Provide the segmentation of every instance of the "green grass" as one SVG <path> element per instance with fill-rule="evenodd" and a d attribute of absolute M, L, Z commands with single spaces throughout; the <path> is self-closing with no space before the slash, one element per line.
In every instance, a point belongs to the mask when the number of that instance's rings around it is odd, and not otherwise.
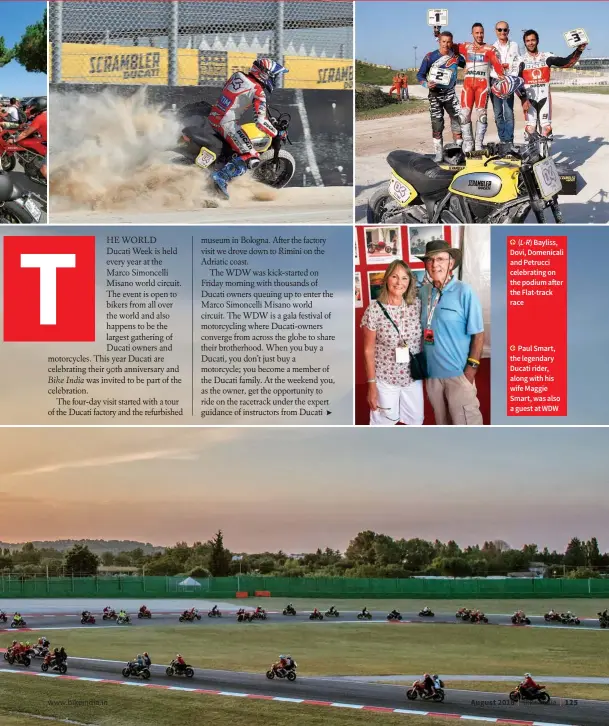
<path fill-rule="evenodd" d="M 549 693 L 554 697 L 573 699 L 609 700 L 609 685 L 589 684 L 575 682 L 573 683 L 545 684 Z M 511 684 L 507 682 L 502 683 L 483 681 L 455 681 L 444 678 L 446 689 L 482 691 L 507 695 L 518 683 Z"/>
<path fill-rule="evenodd" d="M 552 91 L 561 92 L 589 93 L 609 94 L 609 86 L 552 86 Z"/>
<path fill-rule="evenodd" d="M 253 606 L 260 605 L 269 610 L 282 611 L 289 601 L 293 603 L 297 611 L 310 611 L 315 607 L 325 610 L 333 604 L 339 610 L 360 610 L 365 606 L 372 610 L 388 612 L 395 607 L 403 612 L 410 611 L 418 611 L 426 605 L 432 608 L 435 612 L 454 613 L 461 607 L 479 608 L 487 613 L 504 614 L 512 614 L 518 609 L 522 609 L 529 615 L 542 615 L 552 608 L 559 611 L 571 610 L 579 617 L 596 617 L 597 613 L 609 607 L 609 598 L 583 598 L 497 599 L 468 598 L 456 599 L 416 599 L 399 597 L 378 599 L 361 597 L 355 598 L 335 599 L 322 596 L 318 598 L 251 598 L 240 600 L 225 600 L 239 606 Z M 150 607 L 154 610 L 153 604 L 148 603 Z"/>
<path fill-rule="evenodd" d="M 494 675 L 507 675 L 525 670 L 557 676 L 590 676 L 609 671 L 609 641 L 605 631 L 589 631 L 457 625 L 361 624 L 284 624 L 280 621 L 233 625 L 206 625 L 88 629 L 45 632 L 53 645 L 63 645 L 70 655 L 124 661 L 131 659 L 139 652 L 148 650 L 154 663 L 168 663 L 178 651 L 196 668 L 228 669 L 261 673 L 281 652 L 289 651 L 299 664 L 302 675 L 394 675 L 402 673 L 418 673 L 422 668 L 442 674 L 459 673 Z M 0 642 L 4 648 L 10 643 L 11 634 L 7 634 Z M 32 643 L 40 634 L 32 632 L 27 636 Z"/>
<path fill-rule="evenodd" d="M 420 113 L 428 110 L 429 106 L 427 102 L 422 100 L 417 99 L 373 109 L 359 110 L 356 111 L 356 121 L 384 118 L 404 116 Z"/>
<path fill-rule="evenodd" d="M 266 726 L 273 723 L 291 723 L 303 726 L 445 726 L 449 723 L 448 719 L 360 712 L 352 710 L 206 695 L 82 682 L 74 682 L 0 674 L 0 723 L 4 726 L 22 726 L 34 724 L 49 724 L 53 726 L 58 723 L 11 715 L 17 712 L 73 720 L 98 726 L 199 726 L 224 726 L 241 723 L 250 726 Z M 56 701 L 77 701 L 69 705 L 56 705 Z"/>

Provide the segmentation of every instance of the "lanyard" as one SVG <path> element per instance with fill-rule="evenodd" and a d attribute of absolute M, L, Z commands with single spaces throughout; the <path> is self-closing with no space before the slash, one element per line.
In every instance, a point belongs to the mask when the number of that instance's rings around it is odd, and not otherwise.
<path fill-rule="evenodd" d="M 401 306 L 402 313 L 401 323 L 404 328 L 403 332 L 400 332 L 400 330 L 393 319 L 385 308 L 380 301 L 376 301 L 387 318 L 392 324 L 398 334 L 399 338 L 399 342 L 405 339 L 405 307 L 403 302 Z"/>
<path fill-rule="evenodd" d="M 435 289 L 433 285 L 431 285 L 427 301 L 427 323 L 426 328 L 430 329 L 434 314 L 437 306 L 440 300 L 442 295 L 442 291 L 438 289 L 438 293 L 433 303 L 431 299 L 432 298 L 433 290 Z"/>

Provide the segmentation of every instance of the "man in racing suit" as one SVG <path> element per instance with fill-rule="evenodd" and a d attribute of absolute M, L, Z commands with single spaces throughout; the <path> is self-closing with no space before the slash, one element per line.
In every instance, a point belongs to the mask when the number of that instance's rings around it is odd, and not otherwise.
<path fill-rule="evenodd" d="M 488 96 L 490 85 L 490 67 L 494 69 L 500 79 L 504 78 L 505 73 L 494 47 L 484 43 L 484 27 L 479 23 L 475 23 L 472 27 L 473 42 L 458 43 L 453 45 L 453 51 L 465 57 L 465 76 L 461 95 L 463 146 L 464 152 L 471 152 L 474 148 L 481 151 L 488 124 L 487 115 Z M 475 108 L 477 118 L 476 131 L 474 143 L 472 124 L 472 115 Z"/>
<path fill-rule="evenodd" d="M 530 673 L 524 673 L 525 680 L 520 684 L 526 696 L 530 698 L 534 698 L 536 694 L 539 690 L 539 686 L 533 679 Z"/>
<path fill-rule="evenodd" d="M 434 150 L 434 160 L 440 163 L 443 159 L 444 110 L 450 116 L 453 139 L 458 145 L 462 143 L 460 109 L 459 102 L 456 96 L 455 89 L 458 68 L 465 66 L 465 61 L 452 51 L 453 39 L 452 33 L 445 31 L 439 35 L 439 49 L 425 55 L 417 75 L 417 80 L 429 90 L 429 102 Z M 429 74 L 436 68 L 442 68 L 451 73 L 450 81 L 445 85 L 440 85 L 428 79 Z"/>
<path fill-rule="evenodd" d="M 247 74 L 238 71 L 232 75 L 225 85 L 221 95 L 209 114 L 209 121 L 213 129 L 226 140 L 235 153 L 234 158 L 212 176 L 219 190 L 228 198 L 228 184 L 230 180 L 241 175 L 260 164 L 259 154 L 254 148 L 251 141 L 238 122 L 245 111 L 253 105 L 256 127 L 273 139 L 279 133 L 267 117 L 267 104 L 265 91 L 271 93 L 279 77 L 288 71 L 282 65 L 268 58 L 260 58 L 255 61 Z"/>
<path fill-rule="evenodd" d="M 550 85 L 551 67 L 572 68 L 581 56 L 587 44 L 580 45 L 568 57 L 559 57 L 550 52 L 542 52 L 538 51 L 539 35 L 535 30 L 527 30 L 522 37 L 527 51 L 517 58 L 518 75 L 522 77 L 524 81 L 527 101 L 533 100 L 538 102 L 545 98 L 546 102 L 541 110 L 540 121 L 543 135 L 552 138 L 552 117 Z M 529 135 L 535 131 L 537 120 L 537 112 L 530 103 L 524 103 L 523 107 L 525 114 L 525 128 L 524 137 L 525 143 L 529 140 Z"/>

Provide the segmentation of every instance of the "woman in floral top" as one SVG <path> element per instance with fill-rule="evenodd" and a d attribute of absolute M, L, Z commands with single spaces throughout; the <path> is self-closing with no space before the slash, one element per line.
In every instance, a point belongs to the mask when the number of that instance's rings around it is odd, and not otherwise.
<path fill-rule="evenodd" d="M 370 407 L 370 425 L 381 426 L 394 425 L 398 422 L 411 425 L 422 425 L 424 417 L 423 381 L 413 381 L 410 372 L 410 353 L 419 353 L 422 348 L 421 304 L 417 294 L 417 279 L 404 260 L 395 260 L 388 266 L 383 279 L 382 289 L 376 300 L 372 301 L 364 314 L 361 324 L 364 336 L 364 354 L 368 385 L 367 399 Z"/>

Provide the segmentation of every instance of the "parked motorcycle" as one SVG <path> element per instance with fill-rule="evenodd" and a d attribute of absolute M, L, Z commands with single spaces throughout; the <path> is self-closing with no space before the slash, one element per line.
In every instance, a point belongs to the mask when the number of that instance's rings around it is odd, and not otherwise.
<path fill-rule="evenodd" d="M 142 667 L 138 665 L 138 663 L 134 661 L 130 661 L 122 671 L 122 675 L 126 678 L 128 678 L 132 676 L 139 677 L 147 681 L 151 676 L 150 670 L 146 666 Z"/>
<path fill-rule="evenodd" d="M 486 224 L 523 223 L 532 210 L 537 223 L 546 223 L 544 211 L 549 208 L 556 223 L 562 223 L 562 216 L 558 202 L 558 194 L 574 193 L 570 186 L 573 173 L 569 170 L 558 170 L 551 156 L 547 137 L 543 136 L 540 123 L 540 111 L 547 100 L 529 100 L 537 112 L 537 128 L 530 136 L 527 144 L 519 147 L 503 143 L 489 143 L 480 151 L 472 152 L 449 164 L 438 164 L 428 157 L 418 153 L 400 150 L 391 152 L 387 158 L 392 174 L 389 182 L 372 195 L 368 203 L 367 222 L 377 224 L 464 224 L 481 223 Z"/>
<path fill-rule="evenodd" d="M 293 668 L 287 670 L 279 667 L 278 664 L 274 664 L 266 673 L 266 677 L 271 680 L 275 678 L 286 678 L 290 681 L 295 681 L 297 677 L 296 670 L 298 664 L 294 663 Z"/>
<path fill-rule="evenodd" d="M 532 696 L 528 695 L 523 688 L 522 684 L 508 694 L 511 702 L 516 703 L 520 700 L 530 702 L 538 702 L 544 704 L 550 703 L 551 698 L 549 693 L 545 691 L 545 687 L 540 684 L 538 691 Z"/>
<path fill-rule="evenodd" d="M 422 700 L 431 700 L 435 702 L 443 702 L 445 697 L 444 686 L 444 682 L 440 680 L 441 688 L 436 688 L 434 693 L 431 696 L 426 693 L 424 685 L 421 681 L 417 680 L 413 684 L 411 688 L 407 690 L 406 695 L 409 700 L 415 700 L 419 698 Z"/>
<path fill-rule="evenodd" d="M 175 152 L 180 155 L 180 163 L 196 166 L 204 170 L 215 171 L 223 167 L 235 154 L 234 150 L 211 126 L 207 118 L 211 107 L 207 102 L 200 102 L 186 107 L 178 113 L 185 124 Z M 279 189 L 288 185 L 295 173 L 296 165 L 294 157 L 282 147 L 286 143 L 292 143 L 288 136 L 283 141 L 277 136 L 273 139 L 260 130 L 255 123 L 244 123 L 241 128 L 251 141 L 254 148 L 259 154 L 260 164 L 251 171 L 253 179 L 271 187 Z M 291 121 L 291 114 L 268 108 L 275 115 L 269 119 L 276 129 L 287 132 Z"/>
<path fill-rule="evenodd" d="M 36 134 L 17 143 L 15 140 L 21 130 L 9 131 L 0 134 L 0 164 L 3 171 L 10 172 L 14 170 L 17 163 L 21 165 L 26 176 L 32 181 L 43 186 L 47 186 L 47 181 L 40 171 L 46 160 L 47 147 L 40 134 Z"/>
<path fill-rule="evenodd" d="M 194 675 L 194 669 L 189 665 L 182 667 L 179 666 L 174 659 L 166 669 L 166 675 L 171 677 L 175 675 L 176 676 L 182 676 L 188 678 L 192 678 Z"/>

